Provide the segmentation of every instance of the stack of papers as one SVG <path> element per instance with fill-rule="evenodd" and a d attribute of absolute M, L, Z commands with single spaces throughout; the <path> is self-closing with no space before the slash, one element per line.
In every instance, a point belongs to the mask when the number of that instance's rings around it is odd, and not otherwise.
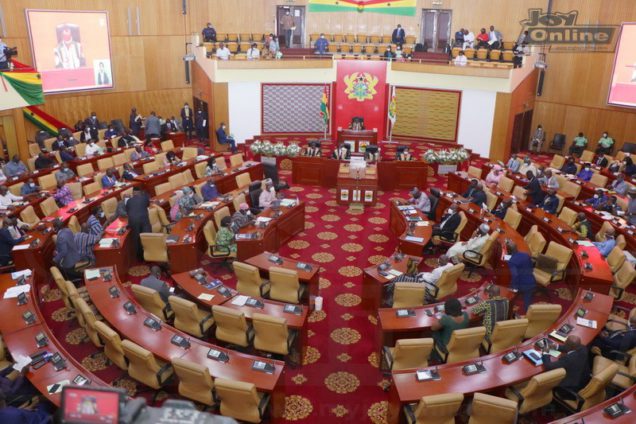
<path fill-rule="evenodd" d="M 244 306 L 249 297 L 244 295 L 238 295 L 232 300 L 232 304 L 236 306 Z"/>
<path fill-rule="evenodd" d="M 424 241 L 424 238 L 420 237 L 410 236 L 406 236 L 404 240 L 414 242 L 421 243 Z"/>
<path fill-rule="evenodd" d="M 295 200 L 291 199 L 282 199 L 281 201 L 281 205 L 285 207 L 291 207 L 295 206 L 296 203 Z"/>
<path fill-rule="evenodd" d="M 22 355 L 19 354 L 14 357 L 15 363 L 14 363 L 12 368 L 17 371 L 20 372 L 27 366 L 31 364 L 32 360 L 30 356 Z"/>
<path fill-rule="evenodd" d="M 260 223 L 262 222 L 267 223 L 273 219 L 270 217 L 259 217 L 256 219 L 256 223 Z"/>
<path fill-rule="evenodd" d="M 395 277 L 399 276 L 403 274 L 402 272 L 395 269 L 392 269 L 387 272 L 394 277 Z"/>
<path fill-rule="evenodd" d="M 428 221 L 420 221 L 416 223 L 416 226 L 421 227 L 426 227 L 430 224 L 429 223 Z"/>
<path fill-rule="evenodd" d="M 577 317 L 576 322 L 578 325 L 594 329 L 598 328 L 597 327 L 597 321 L 593 320 L 585 319 L 586 318 Z"/>
<path fill-rule="evenodd" d="M 25 285 L 16 286 L 8 288 L 5 292 L 3 298 L 5 299 L 16 298 L 22 293 L 27 293 L 30 291 L 31 285 L 29 284 L 23 284 Z"/>
<path fill-rule="evenodd" d="M 112 247 L 113 243 L 118 239 L 114 238 L 102 238 L 99 242 L 99 247 L 104 248 Z"/>
<path fill-rule="evenodd" d="M 95 279 L 100 277 L 100 273 L 99 269 L 90 269 L 85 271 L 85 278 L 89 280 L 91 279 Z"/>
<path fill-rule="evenodd" d="M 198 297 L 198 299 L 205 301 L 209 301 L 213 299 L 214 297 L 214 295 L 209 294 L 205 293 L 201 293 Z"/>
<path fill-rule="evenodd" d="M 25 270 L 18 271 L 11 273 L 11 277 L 13 280 L 17 280 L 23 277 L 27 278 L 28 277 L 32 274 L 32 272 L 29 268 Z"/>
<path fill-rule="evenodd" d="M 592 247 L 595 245 L 591 242 L 586 240 L 577 240 L 577 244 L 580 246 L 588 247 Z"/>
<path fill-rule="evenodd" d="M 216 201 L 210 201 L 202 203 L 200 207 L 203 208 L 214 208 L 219 205 L 220 202 Z"/>

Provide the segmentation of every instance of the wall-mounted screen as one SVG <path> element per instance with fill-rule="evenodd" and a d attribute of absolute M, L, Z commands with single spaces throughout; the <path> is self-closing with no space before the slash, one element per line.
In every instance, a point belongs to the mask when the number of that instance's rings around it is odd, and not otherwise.
<path fill-rule="evenodd" d="M 608 98 L 609 105 L 619 106 L 636 107 L 636 47 L 636 23 L 623 23 L 621 30 L 621 34 L 617 45 L 613 70 Z"/>

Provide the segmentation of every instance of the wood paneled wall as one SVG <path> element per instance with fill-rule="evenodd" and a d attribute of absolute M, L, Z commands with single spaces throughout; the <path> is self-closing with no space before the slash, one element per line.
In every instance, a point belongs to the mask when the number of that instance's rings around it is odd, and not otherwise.
<path fill-rule="evenodd" d="M 579 131 L 584 132 L 590 141 L 590 148 L 594 148 L 603 131 L 608 131 L 620 147 L 626 141 L 636 142 L 636 111 L 627 108 L 613 107 L 606 104 L 615 53 L 571 53 L 549 52 L 547 56 L 548 67 L 542 96 L 536 98 L 536 106 L 533 117 L 533 127 L 539 124 L 543 125 L 550 141 L 555 133 L 563 133 L 567 135 L 567 145 Z M 636 8 L 633 0 L 614 0 L 610 2 L 599 0 L 554 0 L 553 10 L 563 12 L 579 10 L 578 24 L 619 25 L 623 22 L 632 22 L 636 20 Z"/>

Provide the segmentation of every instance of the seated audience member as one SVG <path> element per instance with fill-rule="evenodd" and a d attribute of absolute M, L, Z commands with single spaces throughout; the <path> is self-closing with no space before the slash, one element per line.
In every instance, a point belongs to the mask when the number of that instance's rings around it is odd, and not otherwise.
<path fill-rule="evenodd" d="M 37 158 L 34 163 L 35 169 L 38 170 L 48 169 L 54 166 L 56 162 L 47 154 L 40 152 L 42 153 L 39 153 Z"/>
<path fill-rule="evenodd" d="M 141 146 L 137 145 L 136 147 L 135 145 L 135 149 L 136 150 L 131 153 L 131 159 L 133 162 L 148 158 L 150 155 L 149 153 L 141 148 Z"/>
<path fill-rule="evenodd" d="M 219 173 L 218 165 L 217 164 L 214 157 L 210 157 L 207 162 L 207 164 L 205 170 L 205 176 L 207 177 L 215 175 Z"/>
<path fill-rule="evenodd" d="M 84 143 L 87 143 L 90 139 L 91 141 L 91 127 L 88 126 L 84 123 L 82 126 L 80 137 L 80 141 Z"/>
<path fill-rule="evenodd" d="M 521 46 L 521 45 L 525 45 L 529 44 L 530 41 L 529 36 L 529 31 L 525 30 L 527 31 L 522 32 L 519 36 L 516 43 Z"/>
<path fill-rule="evenodd" d="M 166 126 L 168 134 L 169 133 L 176 133 L 181 131 L 181 129 L 180 125 L 178 121 L 174 115 L 172 115 L 166 122 Z"/>
<path fill-rule="evenodd" d="M 233 154 L 237 152 L 236 144 L 234 138 L 227 135 L 226 130 L 226 126 L 224 122 L 221 122 L 220 126 L 216 131 L 217 140 L 219 144 L 229 144 Z"/>
<path fill-rule="evenodd" d="M 464 28 L 462 28 L 455 33 L 455 37 L 453 47 L 460 47 L 463 45 L 464 41 Z"/>
<path fill-rule="evenodd" d="M 397 155 L 397 160 L 402 161 L 409 161 L 413 159 L 408 147 L 404 146 L 406 147 Z"/>
<path fill-rule="evenodd" d="M 636 166 L 633 162 L 632 158 L 628 156 L 624 158 L 623 164 L 624 164 L 622 172 L 626 175 L 630 177 L 634 176 L 635 173 L 636 175 Z"/>
<path fill-rule="evenodd" d="M 137 144 L 141 142 L 133 133 L 132 130 L 128 129 L 124 135 L 118 140 L 118 147 L 123 148 L 128 148 L 133 147 Z"/>
<path fill-rule="evenodd" d="M 389 44 L 383 54 L 383 58 L 386 60 L 390 61 L 394 59 L 395 59 L 396 55 L 395 54 L 392 50 L 392 48 Z"/>
<path fill-rule="evenodd" d="M 507 320 L 509 316 L 509 302 L 507 298 L 501 296 L 499 286 L 495 285 L 491 285 L 485 290 L 488 296 L 488 300 L 483 301 L 474 307 L 472 311 L 473 314 L 483 316 L 482 324 L 486 329 L 486 334 L 490 336 L 495 326 L 496 322 Z"/>
<path fill-rule="evenodd" d="M 561 172 L 568 175 L 576 175 L 577 171 L 577 168 L 573 158 L 569 157 L 571 158 L 567 158 L 567 159 L 561 168 Z"/>
<path fill-rule="evenodd" d="M 319 54 L 322 55 L 326 53 L 327 53 L 329 42 L 326 38 L 324 34 L 325 33 L 321 33 L 319 38 L 316 41 L 314 46 L 315 50 L 315 54 Z"/>
<path fill-rule="evenodd" d="M 17 154 L 14 154 L 11 160 L 5 165 L 4 170 L 5 175 L 9 178 L 19 177 L 28 173 L 28 169 L 24 163 L 22 162 Z"/>
<path fill-rule="evenodd" d="M 72 193 L 69 187 L 65 183 L 58 181 L 57 184 L 57 188 L 53 195 L 53 197 L 59 206 L 62 207 L 67 205 L 73 202 L 73 198 Z"/>
<path fill-rule="evenodd" d="M 215 242 L 215 246 L 217 250 L 222 251 L 227 251 L 228 253 L 232 253 L 237 251 L 237 246 L 234 234 L 230 228 L 232 224 L 232 218 L 228 216 L 224 216 L 221 221 L 221 225 L 217 233 Z"/>
<path fill-rule="evenodd" d="M 469 183 L 469 185 L 467 189 L 461 196 L 467 199 L 471 198 L 473 193 L 476 191 L 479 180 L 477 179 L 471 179 Z"/>
<path fill-rule="evenodd" d="M 215 180 L 211 177 L 201 188 L 201 193 L 204 201 L 210 201 L 216 199 L 219 195 L 218 189 L 215 184 Z"/>
<path fill-rule="evenodd" d="M 75 173 L 70 169 L 67 162 L 63 162 L 61 165 L 59 170 L 54 174 L 56 181 L 64 183 L 76 177 Z"/>
<path fill-rule="evenodd" d="M 269 208 L 273 202 L 277 200 L 277 195 L 272 181 L 268 179 L 265 184 L 265 189 L 261 193 L 259 197 L 259 208 L 264 209 Z"/>
<path fill-rule="evenodd" d="M 229 50 L 222 41 L 216 50 L 216 57 L 221 60 L 229 60 L 231 54 Z"/>
<path fill-rule="evenodd" d="M 481 28 L 480 32 L 479 33 L 476 38 L 477 44 L 477 48 L 487 48 L 489 47 L 488 43 L 489 39 L 489 36 L 485 28 Z"/>
<path fill-rule="evenodd" d="M 87 146 L 85 151 L 86 155 L 87 156 L 91 157 L 89 156 L 101 155 L 102 153 L 102 148 L 98 145 L 97 144 L 94 139 L 90 139 Z"/>
<path fill-rule="evenodd" d="M 429 213 L 431 209 L 431 203 L 429 198 L 426 193 L 422 192 L 417 188 L 413 188 L 411 192 L 410 191 L 411 196 L 409 200 L 408 200 L 410 204 L 413 204 L 415 208 L 425 213 Z"/>
<path fill-rule="evenodd" d="M 64 163 L 72 161 L 75 157 L 73 155 L 70 149 L 71 148 L 65 148 L 61 150 L 60 151 L 60 158 L 62 161 Z"/>
<path fill-rule="evenodd" d="M 103 189 L 105 189 L 113 187 L 117 184 L 117 179 L 115 175 L 114 170 L 113 168 L 110 168 L 106 170 L 106 174 L 103 176 L 101 180 Z"/>
<path fill-rule="evenodd" d="M 628 205 L 626 213 L 626 218 L 630 225 L 636 225 L 636 187 L 631 187 L 628 192 L 629 198 Z"/>
<path fill-rule="evenodd" d="M 52 150 L 54 151 L 58 151 L 66 148 L 67 147 L 68 147 L 64 141 L 61 135 L 58 135 L 56 139 L 53 143 L 52 146 Z"/>
<path fill-rule="evenodd" d="M 522 175 L 527 175 L 527 171 L 531 171 L 535 176 L 537 172 L 537 169 L 533 164 L 530 157 L 526 156 L 523 161 L 523 162 L 520 166 L 518 172 Z"/>
<path fill-rule="evenodd" d="M 139 175 L 135 170 L 133 166 L 129 163 L 125 163 L 123 167 L 123 171 L 122 178 L 127 181 L 131 181 Z"/>
<path fill-rule="evenodd" d="M 537 171 L 536 175 L 541 185 L 542 186 L 546 186 L 548 182 L 548 178 L 545 173 L 546 171 L 545 167 L 542 165 L 537 166 Z"/>
<path fill-rule="evenodd" d="M 543 191 L 539 180 L 531 171 L 527 171 L 526 176 L 529 182 L 525 187 L 526 191 L 526 195 L 534 205 L 539 205 L 543 200 L 545 195 Z"/>
<path fill-rule="evenodd" d="M 36 193 L 40 191 L 40 186 L 36 185 L 33 179 L 29 178 L 22 186 L 20 192 L 22 196 L 28 196 L 28 195 Z"/>
<path fill-rule="evenodd" d="M 199 197 L 191 188 L 186 186 L 181 189 L 183 196 L 179 199 L 178 203 L 179 207 L 179 214 L 178 219 L 185 216 L 189 214 L 201 203 L 201 199 Z"/>
<path fill-rule="evenodd" d="M 610 173 L 614 173 L 615 174 L 621 172 L 621 171 L 623 167 L 623 163 L 618 160 L 614 159 L 608 164 L 607 169 Z"/>
<path fill-rule="evenodd" d="M 511 277 L 511 288 L 518 291 L 522 295 L 523 301 L 523 308 L 519 313 L 525 313 L 532 302 L 536 286 L 536 282 L 533 271 L 534 265 L 531 256 L 525 252 L 519 252 L 517 246 L 513 241 L 508 239 L 505 243 L 506 249 L 509 256 L 507 262 Z"/>
<path fill-rule="evenodd" d="M 545 186 L 549 189 L 558 190 L 560 187 L 558 179 L 553 174 L 551 170 L 547 169 L 545 172 L 546 180 Z"/>
<path fill-rule="evenodd" d="M 500 49 L 502 45 L 503 39 L 501 32 L 495 29 L 495 28 L 492 24 L 490 27 L 489 36 L 489 40 L 488 44 L 491 49 Z"/>
<path fill-rule="evenodd" d="M 607 167 L 609 163 L 608 159 L 604 155 L 600 154 L 602 155 L 597 155 L 596 159 L 594 161 L 594 165 L 598 167 L 603 168 Z"/>
<path fill-rule="evenodd" d="M 456 258 L 461 259 L 465 253 L 469 256 L 472 254 L 467 250 L 479 253 L 489 237 L 490 227 L 486 224 L 481 224 L 474 232 L 469 240 L 465 242 L 457 242 L 449 248 L 446 254 L 449 258 Z"/>
<path fill-rule="evenodd" d="M 4 165 L 3 159 L 2 161 L 0 158 L 0 184 L 4 184 L 7 180 L 7 178 L 2 169 Z"/>
<path fill-rule="evenodd" d="M 99 235 L 91 234 L 88 222 L 81 225 L 81 231 L 74 234 L 74 241 L 79 253 L 80 261 L 88 261 L 92 265 L 94 265 L 96 260 L 93 250 L 94 246 L 98 243 L 101 237 L 101 231 Z"/>
<path fill-rule="evenodd" d="M 623 211 L 621 207 L 618 203 L 618 198 L 614 195 L 610 195 L 612 196 L 608 196 L 606 202 L 600 205 L 596 210 L 604 211 L 616 216 L 622 215 Z"/>
<path fill-rule="evenodd" d="M 246 203 L 241 203 L 238 210 L 232 215 L 232 228 L 236 231 L 249 225 L 253 222 L 254 218 L 251 213 L 249 205 Z"/>
<path fill-rule="evenodd" d="M 216 42 L 217 40 L 217 35 L 215 30 L 210 22 L 208 22 L 206 26 L 202 31 L 203 41 L 206 42 Z"/>
<path fill-rule="evenodd" d="M 53 261 L 62 271 L 67 278 L 73 280 L 81 278 L 81 274 L 74 269 L 81 260 L 78 248 L 75 242 L 74 234 L 61 219 L 56 219 L 54 225 L 57 235 L 55 254 Z"/>
<path fill-rule="evenodd" d="M 430 254 L 432 245 L 432 237 L 437 236 L 446 239 L 453 239 L 455 231 L 461 222 L 461 218 L 458 212 L 458 208 L 456 204 L 451 204 L 442 217 L 439 224 L 432 225 L 432 235 L 431 239 L 424 248 L 424 253 Z"/>
<path fill-rule="evenodd" d="M 332 156 L 333 159 L 344 160 L 348 160 L 350 157 L 350 150 L 345 147 L 347 146 L 343 143 L 339 145 L 337 149 L 333 151 Z"/>
<path fill-rule="evenodd" d="M 462 46 L 462 50 L 466 50 L 468 48 L 473 48 L 474 46 L 475 36 L 473 32 L 466 29 L 464 29 L 464 42 Z"/>
<path fill-rule="evenodd" d="M 23 222 L 15 217 L 6 217 L 3 219 L 7 221 L 7 227 L 10 233 L 14 240 L 20 239 L 25 236 L 25 231 L 29 231 L 29 225 Z"/>
<path fill-rule="evenodd" d="M 579 337 L 574 335 L 569 335 L 563 345 L 560 345 L 555 349 L 562 353 L 556 361 L 549 352 L 555 348 L 547 345 L 543 349 L 542 358 L 544 372 L 560 368 L 563 368 L 566 372 L 565 378 L 561 381 L 557 387 L 568 390 L 573 392 L 577 392 L 587 385 L 590 379 L 589 356 L 589 351 L 587 346 L 583 345 Z"/>
<path fill-rule="evenodd" d="M 181 161 L 176 155 L 174 151 L 168 151 L 164 159 L 164 165 L 165 167 L 178 165 Z"/>
<path fill-rule="evenodd" d="M 529 149 L 531 151 L 535 150 L 538 154 L 541 150 L 542 145 L 545 140 L 545 132 L 541 125 L 538 125 L 531 139 Z"/>
<path fill-rule="evenodd" d="M 49 404 L 44 402 L 39 402 L 24 408 L 9 405 L 4 394 L 0 390 L 0 421 L 8 423 L 18 423 L 41 424 L 45 424 L 50 423 L 53 412 Z"/>
<path fill-rule="evenodd" d="M 482 183 L 478 183 L 470 198 L 469 197 L 469 201 L 481 207 L 487 203 L 487 197 L 485 192 L 484 191 Z"/>
<path fill-rule="evenodd" d="M 603 356 L 612 359 L 622 359 L 622 357 L 615 352 L 626 353 L 636 347 L 636 315 L 629 317 L 628 325 L 625 330 L 610 332 L 603 330 L 598 337 L 594 340 L 593 345 L 599 348 Z"/>
<path fill-rule="evenodd" d="M 582 132 L 579 132 L 577 137 L 574 138 L 572 144 L 569 149 L 569 155 L 575 155 L 580 157 L 585 149 L 588 143 L 587 139 Z"/>
<path fill-rule="evenodd" d="M 460 51 L 453 61 L 454 65 L 457 66 L 466 66 L 468 63 L 468 61 L 463 50 L 461 51 Z"/>
<path fill-rule="evenodd" d="M 502 169 L 500 165 L 494 165 L 492 169 L 487 175 L 485 179 L 486 183 L 496 185 L 498 184 L 500 180 L 503 175 Z"/>
<path fill-rule="evenodd" d="M 602 205 L 606 203 L 607 199 L 607 197 L 605 194 L 604 190 L 598 188 L 592 198 L 589 198 L 585 200 L 586 203 L 590 205 L 596 210 L 598 210 Z"/>
<path fill-rule="evenodd" d="M 183 196 L 183 190 L 176 190 L 173 194 L 173 202 L 171 207 L 170 207 L 168 212 L 169 218 L 172 222 L 176 222 L 181 219 L 182 216 L 180 210 L 180 205 L 179 203 Z"/>
<path fill-rule="evenodd" d="M 589 182 L 591 179 L 594 173 L 591 168 L 591 166 L 589 163 L 585 163 L 581 170 L 577 175 L 578 178 L 584 181 Z"/>
<path fill-rule="evenodd" d="M 506 199 L 501 202 L 492 212 L 495 216 L 501 219 L 504 219 L 506 215 L 508 209 L 512 206 L 513 202 L 512 199 Z"/>
<path fill-rule="evenodd" d="M 625 196 L 629 187 L 625 180 L 624 174 L 620 173 L 616 176 L 616 178 L 610 185 L 610 190 L 615 192 L 620 196 Z"/>
<path fill-rule="evenodd" d="M 256 43 L 252 43 L 246 53 L 247 60 L 258 60 L 260 57 L 260 51 L 258 48 Z"/>
<path fill-rule="evenodd" d="M 558 197 L 556 196 L 556 192 L 553 188 L 548 188 L 547 193 L 542 203 L 541 208 L 546 212 L 552 214 L 556 214 L 558 209 L 559 201 Z"/>
<path fill-rule="evenodd" d="M 12 263 L 12 250 L 15 245 L 21 243 L 25 238 L 21 238 L 15 239 L 9 230 L 11 220 L 7 219 L 4 219 L 1 226 L 0 231 L 0 266 L 4 266 L 8 265 Z"/>
<path fill-rule="evenodd" d="M 444 311 L 440 318 L 435 320 L 434 321 L 431 326 L 432 336 L 436 344 L 445 348 L 449 341 L 454 330 L 464 329 L 468 327 L 470 322 L 467 312 L 462 311 L 461 303 L 455 298 L 448 298 L 444 304 Z"/>
<path fill-rule="evenodd" d="M 320 144 L 314 141 L 313 141 L 311 142 L 310 142 L 306 150 L 305 151 L 305 156 L 310 157 L 320 157 L 321 155 L 321 149 Z"/>
<path fill-rule="evenodd" d="M 452 267 L 454 265 L 450 261 L 448 255 L 441 255 L 438 259 L 438 266 L 429 272 L 422 272 L 418 273 L 416 277 L 416 281 L 426 284 L 432 285 L 436 285 L 445 270 Z"/>
<path fill-rule="evenodd" d="M 599 253 L 604 257 L 607 257 L 612 250 L 616 245 L 616 241 L 614 237 L 615 233 L 613 228 L 608 228 L 605 234 L 605 240 L 598 242 L 593 242 L 594 246 L 598 249 Z"/>
<path fill-rule="evenodd" d="M 583 212 L 578 212 L 576 220 L 572 228 L 579 237 L 585 239 L 589 238 L 592 234 L 592 229 L 591 224 L 587 218 L 586 214 Z"/>
<path fill-rule="evenodd" d="M 157 291 L 163 301 L 167 303 L 170 295 L 172 294 L 169 285 L 161 279 L 162 274 L 160 266 L 155 265 L 150 268 L 150 274 L 140 282 L 141 286 L 152 289 Z"/>
<path fill-rule="evenodd" d="M 87 219 L 86 223 L 88 226 L 89 233 L 96 236 L 101 236 L 104 230 L 104 226 L 101 225 L 100 219 L 104 218 L 105 215 L 101 207 L 97 206 L 92 209 L 91 213 Z M 111 223 L 107 221 L 105 227 Z M 113 220 L 112 216 L 110 220 Z"/>
<path fill-rule="evenodd" d="M 13 193 L 9 191 L 7 187 L 1 184 L 0 189 L 0 209 L 5 209 L 10 206 L 15 202 L 22 201 L 24 197 L 14 195 Z"/>
<path fill-rule="evenodd" d="M 104 134 L 104 139 L 106 140 L 110 140 L 118 136 L 118 135 L 117 131 L 113 128 L 113 126 L 109 124 Z"/>
<path fill-rule="evenodd" d="M 518 173 L 522 164 L 517 155 L 518 154 L 512 154 L 511 157 L 505 167 L 513 173 Z"/>
<path fill-rule="evenodd" d="M 594 151 L 598 154 L 607 154 L 607 155 L 611 154 L 612 148 L 614 144 L 614 142 L 613 138 L 609 136 L 607 131 L 605 131 L 602 136 L 599 140 L 597 144 L 597 149 Z"/>

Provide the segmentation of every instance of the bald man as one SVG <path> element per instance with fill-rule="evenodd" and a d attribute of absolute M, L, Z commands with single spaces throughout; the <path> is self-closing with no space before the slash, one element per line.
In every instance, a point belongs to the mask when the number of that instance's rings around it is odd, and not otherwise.
<path fill-rule="evenodd" d="M 625 353 L 636 347 L 636 315 L 632 315 L 629 319 L 626 330 L 618 331 L 611 333 L 607 331 L 603 331 L 596 339 L 593 344 L 601 349 L 603 357 L 604 356 L 611 359 L 619 359 L 614 352 L 617 351 Z"/>
<path fill-rule="evenodd" d="M 614 228 L 608 228 L 605 234 L 605 240 L 600 242 L 593 242 L 593 243 L 599 251 L 603 257 L 607 257 L 616 245 L 615 234 Z"/>
<path fill-rule="evenodd" d="M 569 335 L 563 345 L 558 346 L 556 350 L 562 353 L 560 357 L 555 360 L 549 353 L 549 347 L 544 347 L 542 357 L 544 370 L 548 371 L 559 368 L 564 368 L 566 372 L 566 376 L 557 387 L 577 392 L 581 389 L 586 386 L 590 379 L 589 352 L 587 346 L 582 345 L 579 337 L 574 335 Z"/>

